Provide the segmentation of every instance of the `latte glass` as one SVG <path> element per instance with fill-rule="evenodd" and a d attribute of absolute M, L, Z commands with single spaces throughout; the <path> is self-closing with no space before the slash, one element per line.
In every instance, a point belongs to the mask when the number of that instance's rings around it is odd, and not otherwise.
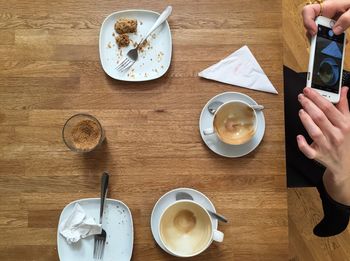
<path fill-rule="evenodd" d="M 66 122 L 63 128 L 62 133 L 63 140 L 69 149 L 75 152 L 83 153 L 92 151 L 100 145 L 103 141 L 105 137 L 104 130 L 99 122 L 94 116 L 87 114 L 80 113 L 72 116 Z"/>

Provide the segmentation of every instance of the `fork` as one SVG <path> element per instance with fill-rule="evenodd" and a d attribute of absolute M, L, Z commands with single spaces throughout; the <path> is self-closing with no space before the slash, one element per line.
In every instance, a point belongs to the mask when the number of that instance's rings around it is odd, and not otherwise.
<path fill-rule="evenodd" d="M 116 67 L 116 70 L 122 72 L 128 69 L 129 68 L 137 61 L 138 57 L 138 52 L 139 48 L 152 32 L 162 24 L 170 15 L 172 11 L 172 7 L 171 6 L 167 6 L 165 10 L 164 10 L 150 30 L 148 32 L 145 37 L 141 39 L 141 40 L 136 47 L 136 48 L 129 50 L 127 54 L 125 59 Z"/>
<path fill-rule="evenodd" d="M 102 228 L 101 234 L 98 234 L 94 236 L 94 245 L 93 258 L 96 259 L 101 260 L 103 256 L 106 239 L 107 235 L 106 231 Z M 108 187 L 109 176 L 107 172 L 104 172 L 101 178 L 101 191 L 100 212 L 100 216 L 99 223 L 102 227 L 103 214 L 104 208 L 104 203 L 107 195 Z"/>

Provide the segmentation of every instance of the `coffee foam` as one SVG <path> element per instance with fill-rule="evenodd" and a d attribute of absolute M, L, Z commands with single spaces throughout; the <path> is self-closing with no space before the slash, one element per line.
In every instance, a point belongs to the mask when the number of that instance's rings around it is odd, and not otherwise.
<path fill-rule="evenodd" d="M 212 228 L 211 221 L 207 214 L 204 210 L 194 203 L 188 202 L 178 202 L 178 203 L 168 208 L 161 218 L 160 235 L 167 248 L 176 254 L 184 256 L 188 256 L 202 251 L 208 244 L 211 239 Z"/>
<path fill-rule="evenodd" d="M 243 103 L 237 102 L 231 102 L 233 103 L 224 104 L 215 115 L 214 121 L 213 125 L 216 132 L 220 139 L 224 142 L 231 144 L 237 145 L 242 144 L 248 141 L 252 138 L 256 131 L 256 119 L 255 115 L 254 110 L 247 105 Z"/>

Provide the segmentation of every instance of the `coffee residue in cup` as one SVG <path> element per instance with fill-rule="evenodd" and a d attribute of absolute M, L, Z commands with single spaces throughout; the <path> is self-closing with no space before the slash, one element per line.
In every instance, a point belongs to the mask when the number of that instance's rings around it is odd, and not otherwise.
<path fill-rule="evenodd" d="M 97 123 L 91 120 L 82 120 L 71 130 L 72 140 L 73 145 L 79 150 L 81 150 L 85 151 L 93 149 L 99 143 L 101 135 L 101 131 Z"/>
<path fill-rule="evenodd" d="M 193 212 L 185 209 L 177 213 L 174 218 L 174 224 L 177 229 L 183 233 L 189 233 L 195 226 L 197 222 L 196 218 Z"/>

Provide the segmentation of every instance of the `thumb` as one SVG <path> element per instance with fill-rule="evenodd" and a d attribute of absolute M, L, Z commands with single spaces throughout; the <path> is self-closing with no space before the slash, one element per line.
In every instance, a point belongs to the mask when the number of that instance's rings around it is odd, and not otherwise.
<path fill-rule="evenodd" d="M 344 114 L 350 113 L 349 112 L 349 108 L 347 95 L 349 88 L 347 87 L 342 87 L 341 90 L 340 99 L 337 105 L 336 106 L 339 111 Z"/>
<path fill-rule="evenodd" d="M 344 32 L 350 25 L 350 12 L 349 10 L 347 11 L 341 15 L 333 27 L 333 32 L 337 35 L 338 35 Z"/>

